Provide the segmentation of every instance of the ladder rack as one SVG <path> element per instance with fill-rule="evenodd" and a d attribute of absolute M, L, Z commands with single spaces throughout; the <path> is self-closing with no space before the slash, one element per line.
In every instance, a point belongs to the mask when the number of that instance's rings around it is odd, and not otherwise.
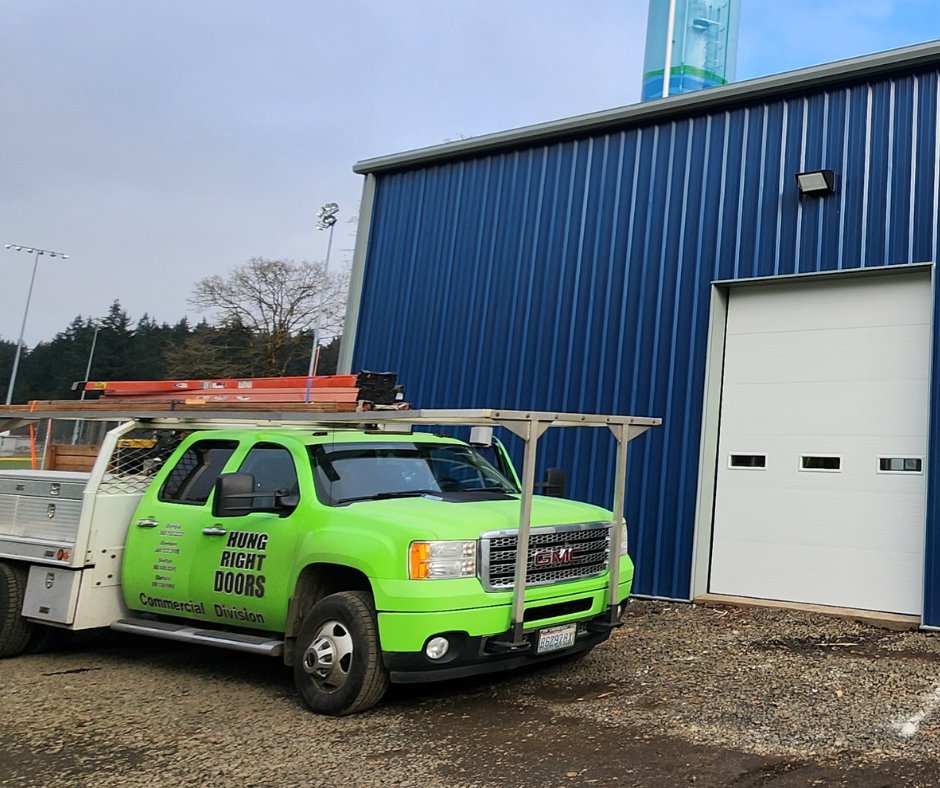
<path fill-rule="evenodd" d="M 89 419 L 126 422 L 122 426 L 111 431 L 102 452 L 113 451 L 119 436 L 135 426 L 199 429 L 218 429 L 228 426 L 288 426 L 345 429 L 374 425 L 474 426 L 505 427 L 524 442 L 521 484 L 519 526 L 512 603 L 512 639 L 504 645 L 510 650 L 521 650 L 530 647 L 524 633 L 524 609 L 532 503 L 535 487 L 537 442 L 547 429 L 554 427 L 608 428 L 616 440 L 616 463 L 609 547 L 608 627 L 619 626 L 618 602 L 621 534 L 625 506 L 628 443 L 653 427 L 661 425 L 662 419 L 630 416 L 487 409 L 447 410 L 380 410 L 349 412 L 314 411 L 310 406 L 294 407 L 280 403 L 269 409 L 227 405 L 178 406 L 174 408 L 156 408 L 154 402 L 142 407 L 121 406 L 117 403 L 53 402 L 0 408 L 0 430 L 44 419 Z M 106 463 L 97 462 L 96 467 L 106 468 Z"/>

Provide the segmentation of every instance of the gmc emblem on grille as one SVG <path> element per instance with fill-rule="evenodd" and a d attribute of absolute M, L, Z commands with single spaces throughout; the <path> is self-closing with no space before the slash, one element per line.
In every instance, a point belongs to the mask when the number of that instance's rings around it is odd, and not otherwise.
<path fill-rule="evenodd" d="M 578 558 L 585 552 L 582 548 L 565 547 L 544 550 L 535 552 L 532 557 L 534 566 L 539 567 L 546 567 L 570 563 Z"/>

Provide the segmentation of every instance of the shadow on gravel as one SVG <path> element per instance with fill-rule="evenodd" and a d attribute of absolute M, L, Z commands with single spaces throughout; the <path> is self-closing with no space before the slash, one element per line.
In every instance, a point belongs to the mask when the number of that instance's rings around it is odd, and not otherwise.
<path fill-rule="evenodd" d="M 901 650 L 887 648 L 880 644 L 892 642 L 893 638 L 877 634 L 872 636 L 841 640 L 814 637 L 796 638 L 777 638 L 753 643 L 754 648 L 766 651 L 786 651 L 803 656 L 818 657 L 825 657 L 831 654 L 845 655 L 875 660 L 880 659 L 912 660 L 927 663 L 940 663 L 940 653 L 931 651 Z"/>
<path fill-rule="evenodd" d="M 103 769 L 118 772 L 138 766 L 146 761 L 147 753 L 145 749 L 134 749 L 123 747 L 111 747 L 100 741 L 86 746 L 72 742 L 65 748 L 36 750 L 11 737 L 1 737 L 0 742 L 0 784 L 46 786 L 83 785 L 89 773 Z"/>
<path fill-rule="evenodd" d="M 174 675 L 185 672 L 194 677 L 208 677 L 232 683 L 241 682 L 289 688 L 293 693 L 293 681 L 290 669 L 277 659 L 193 644 L 186 644 L 102 630 L 69 634 L 74 637 L 59 642 L 52 648 L 44 650 L 53 660 L 58 653 L 72 662 L 84 653 L 99 665 L 95 667 L 70 667 L 43 673 L 45 677 L 104 670 L 100 662 L 113 662 L 122 667 L 130 663 L 137 663 L 145 670 L 164 670 Z"/>
<path fill-rule="evenodd" d="M 447 764 L 437 770 L 444 782 L 536 788 L 565 785 L 629 786 L 633 788 L 676 788 L 683 785 L 699 788 L 809 788 L 813 786 L 850 786 L 854 788 L 908 788 L 934 786 L 937 777 L 935 765 L 890 764 L 879 766 L 865 764 L 852 752 L 830 761 L 807 761 L 751 755 L 733 749 L 690 744 L 683 740 L 628 723 L 614 726 L 566 715 L 565 704 L 610 693 L 610 685 L 574 685 L 547 698 L 557 705 L 523 705 L 517 694 L 492 687 L 475 687 L 477 693 L 434 699 L 415 699 L 425 714 L 409 709 L 408 737 L 431 758 L 446 753 Z"/>

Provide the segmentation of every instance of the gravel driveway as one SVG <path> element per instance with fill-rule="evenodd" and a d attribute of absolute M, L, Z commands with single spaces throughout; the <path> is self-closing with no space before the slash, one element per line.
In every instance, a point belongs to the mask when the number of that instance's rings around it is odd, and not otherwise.
<path fill-rule="evenodd" d="M 524 787 L 606 785 L 673 788 L 686 785 L 742 788 L 847 785 L 857 788 L 940 785 L 940 641 L 930 633 L 894 632 L 821 616 L 780 610 L 704 607 L 635 601 L 613 639 L 582 660 L 506 677 L 393 689 L 382 705 L 367 714 L 341 719 L 319 718 L 300 709 L 288 670 L 273 660 L 157 641 L 113 636 L 53 653 L 0 662 L 0 785 L 113 786 L 520 786 Z"/>

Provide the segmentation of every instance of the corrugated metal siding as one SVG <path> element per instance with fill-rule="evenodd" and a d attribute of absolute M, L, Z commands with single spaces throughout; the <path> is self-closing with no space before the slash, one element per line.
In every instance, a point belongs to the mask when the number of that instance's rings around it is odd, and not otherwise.
<path fill-rule="evenodd" d="M 631 551 L 637 564 L 636 593 L 682 598 L 689 595 L 710 286 L 716 280 L 934 261 L 937 247 L 938 133 L 938 73 L 934 71 L 610 133 L 378 176 L 354 367 L 398 369 L 411 401 L 422 407 L 503 407 L 663 416 L 665 424 L 631 445 L 628 509 Z M 541 465 L 567 467 L 573 497 L 610 505 L 613 446 L 607 433 L 574 431 L 545 439 Z M 826 167 L 837 172 L 837 193 L 825 199 L 798 198 L 794 173 Z M 928 541 L 928 592 L 940 597 L 939 544 L 931 531 Z M 938 489 L 936 438 L 931 439 L 931 491 Z M 929 598 L 926 620 L 940 621 L 940 599 Z M 930 522 L 936 521 L 936 494 L 931 492 Z"/>

